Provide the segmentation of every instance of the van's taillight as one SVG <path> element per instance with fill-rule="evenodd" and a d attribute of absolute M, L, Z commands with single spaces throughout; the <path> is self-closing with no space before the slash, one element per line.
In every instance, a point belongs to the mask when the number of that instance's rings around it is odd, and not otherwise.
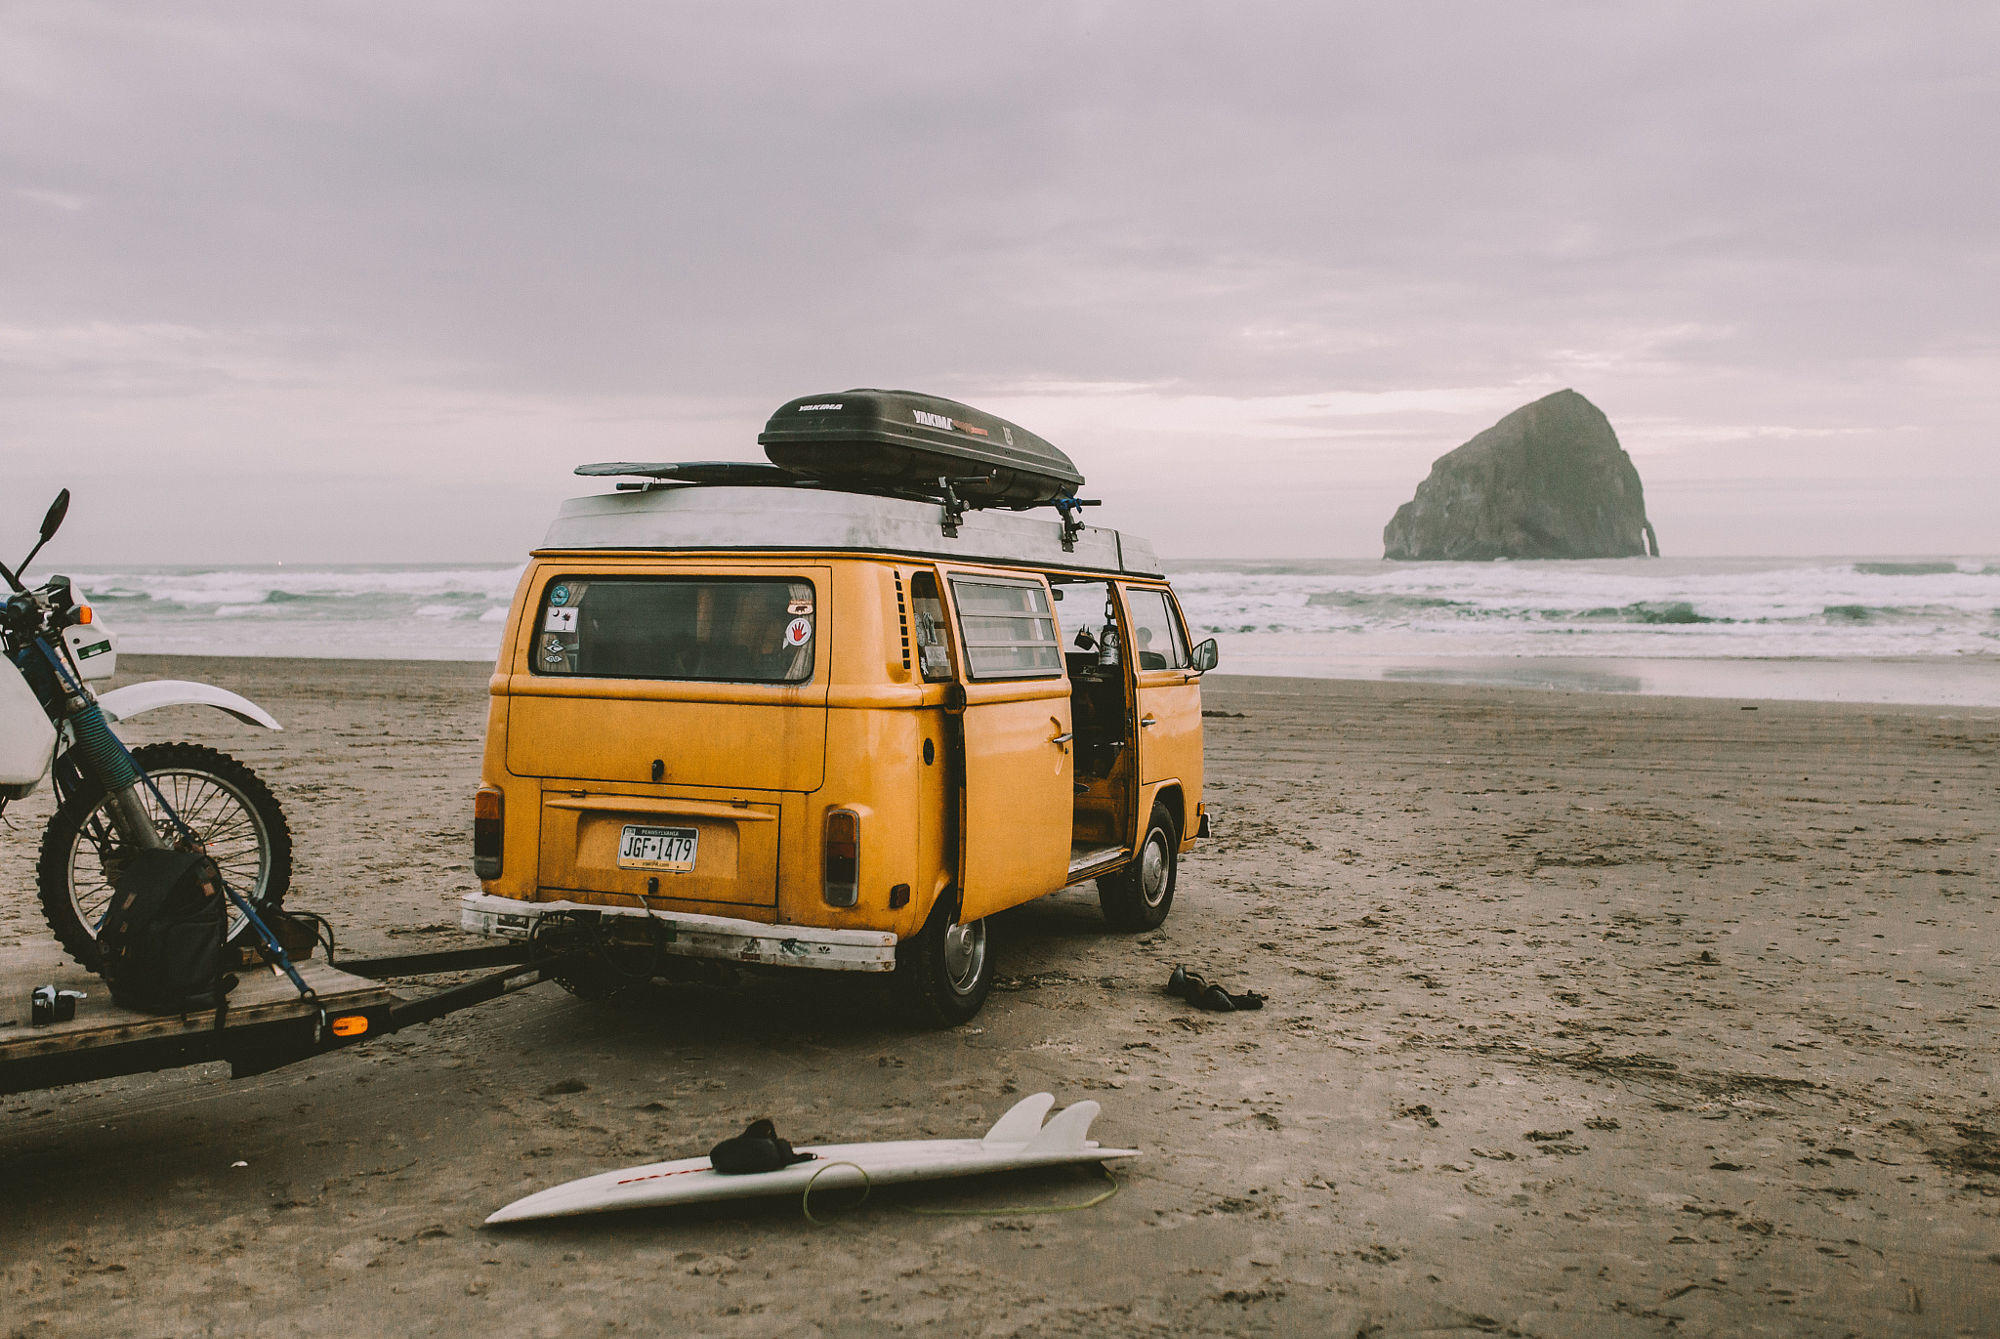
<path fill-rule="evenodd" d="M 483 786 L 474 793 L 474 871 L 477 877 L 488 880 L 499 877 L 502 869 L 504 803 L 502 792 L 496 788 Z"/>
<path fill-rule="evenodd" d="M 847 907 L 856 905 L 858 897 L 859 844 L 859 816 L 852 811 L 837 809 L 829 811 L 826 818 L 823 893 L 825 902 L 830 906 Z"/>

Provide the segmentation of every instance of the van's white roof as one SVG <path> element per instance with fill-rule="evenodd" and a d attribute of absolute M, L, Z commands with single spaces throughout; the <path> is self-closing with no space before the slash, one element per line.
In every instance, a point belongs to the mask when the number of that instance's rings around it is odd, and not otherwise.
<path fill-rule="evenodd" d="M 898 554 L 1054 568 L 1090 569 L 1157 577 L 1162 569 L 1149 541 L 1104 528 L 1084 527 L 1070 552 L 1062 547 L 1060 521 L 995 508 L 967 511 L 954 538 L 943 533 L 944 507 L 938 503 L 812 488 L 700 485 L 658 485 L 645 489 L 572 498 L 563 503 L 542 547 L 549 549 L 732 550 L 824 550 Z"/>

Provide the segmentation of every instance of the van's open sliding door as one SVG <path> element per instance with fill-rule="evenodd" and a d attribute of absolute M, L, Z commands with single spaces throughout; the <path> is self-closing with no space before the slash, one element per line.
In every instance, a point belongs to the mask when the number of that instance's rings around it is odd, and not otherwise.
<path fill-rule="evenodd" d="M 945 580 L 961 651 L 960 678 L 967 698 L 963 714 L 962 919 L 974 920 L 1063 887 L 1067 880 L 1073 814 L 1074 756 L 1070 699 L 1048 589 L 1042 578 L 999 573 L 946 571 Z"/>

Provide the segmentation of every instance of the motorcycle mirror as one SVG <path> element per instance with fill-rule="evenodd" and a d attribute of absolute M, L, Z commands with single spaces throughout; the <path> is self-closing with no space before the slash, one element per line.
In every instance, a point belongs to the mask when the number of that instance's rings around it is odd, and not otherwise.
<path fill-rule="evenodd" d="M 49 508 L 42 522 L 39 539 L 14 572 L 0 566 L 0 572 L 17 591 L 23 588 L 17 573 L 26 571 L 28 566 L 57 531 L 66 515 L 70 500 L 70 490 L 63 488 Z"/>
<path fill-rule="evenodd" d="M 45 515 L 40 528 L 40 539 L 44 544 L 56 533 L 65 518 L 71 498 L 70 491 L 65 487 L 59 493 Z"/>

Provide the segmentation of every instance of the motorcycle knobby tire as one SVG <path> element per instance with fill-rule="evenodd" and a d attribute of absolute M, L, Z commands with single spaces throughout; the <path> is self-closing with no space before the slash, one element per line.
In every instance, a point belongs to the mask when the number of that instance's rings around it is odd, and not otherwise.
<path fill-rule="evenodd" d="M 271 791 L 250 768 L 227 754 L 198 744 L 171 741 L 132 749 L 134 761 L 156 782 L 172 804 L 177 784 L 206 781 L 226 797 L 219 809 L 208 805 L 184 818 L 200 838 L 210 837 L 228 819 L 233 832 L 247 829 L 258 856 L 254 886 L 241 887 L 246 859 L 233 860 L 237 875 L 231 886 L 260 910 L 279 908 L 289 887 L 292 869 L 292 838 L 286 818 Z M 93 846 L 97 840 L 82 829 L 106 799 L 102 785 L 88 777 L 60 803 L 44 834 L 37 866 L 38 889 L 45 919 L 68 954 L 87 970 L 98 971 L 100 963 L 95 926 L 108 903 L 118 864 L 116 849 L 80 852 L 77 845 Z M 72 882 L 72 867 L 103 874 L 101 883 L 81 892 Z M 243 928 L 240 917 L 232 914 L 231 937 Z M 108 821 L 100 814 L 102 830 L 110 832 Z M 148 809 L 158 808 L 148 795 Z"/>

